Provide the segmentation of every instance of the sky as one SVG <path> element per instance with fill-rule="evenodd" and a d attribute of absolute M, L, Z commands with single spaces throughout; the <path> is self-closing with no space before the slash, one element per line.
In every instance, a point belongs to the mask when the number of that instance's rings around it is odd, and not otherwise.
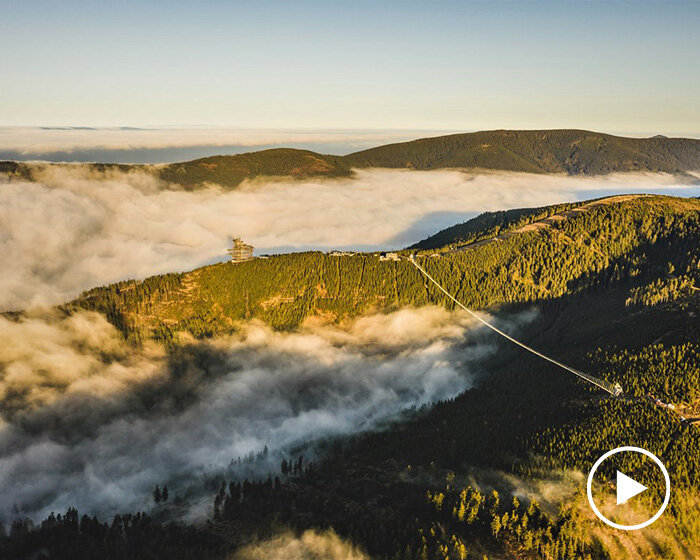
<path fill-rule="evenodd" d="M 583 128 L 628 135 L 700 135 L 700 2 L 647 2 L 389 2 L 311 2 L 160 1 L 0 0 L 0 73 L 0 126 L 217 126 L 280 129 L 471 130 L 502 128 Z"/>

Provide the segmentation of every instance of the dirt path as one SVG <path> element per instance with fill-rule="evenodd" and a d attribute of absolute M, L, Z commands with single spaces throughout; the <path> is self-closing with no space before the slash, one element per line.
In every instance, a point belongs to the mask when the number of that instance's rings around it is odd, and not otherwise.
<path fill-rule="evenodd" d="M 548 217 L 496 236 L 491 238 L 467 244 L 446 252 L 445 254 L 450 254 L 478 248 L 495 242 L 504 240 L 516 235 L 548 228 L 557 223 L 580 214 L 586 213 L 595 207 L 609 205 L 615 203 L 631 200 L 650 195 L 638 194 L 631 195 L 617 195 L 594 201 L 553 215 Z M 559 233 L 566 238 L 567 242 L 576 243 L 576 242 L 561 232 Z M 597 252 L 596 248 L 588 247 Z"/>

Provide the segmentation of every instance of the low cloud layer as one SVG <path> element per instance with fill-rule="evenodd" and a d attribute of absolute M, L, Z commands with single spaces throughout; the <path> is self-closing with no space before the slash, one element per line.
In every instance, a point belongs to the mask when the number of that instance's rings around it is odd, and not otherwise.
<path fill-rule="evenodd" d="M 166 357 L 163 349 L 155 344 L 146 344 L 138 353 L 126 345 L 120 334 L 102 315 L 94 312 L 82 312 L 66 317 L 54 311 L 38 310 L 16 321 L 0 317 L 0 423 L 27 417 L 28 413 L 40 410 L 64 397 L 78 401 L 83 397 L 95 397 L 107 401 L 128 391 L 132 386 L 164 375 L 158 364 Z"/>
<path fill-rule="evenodd" d="M 333 531 L 321 532 L 307 530 L 298 538 L 292 532 L 279 535 L 266 541 L 244 547 L 235 556 L 235 560 L 369 560 L 368 556 L 349 543 L 343 540 Z"/>
<path fill-rule="evenodd" d="M 117 173 L 96 177 L 79 166 L 71 170 L 54 170 L 44 173 L 40 182 L 0 182 L 0 247 L 6 264 L 0 277 L 0 311 L 65 301 L 87 288 L 123 279 L 189 269 L 224 258 L 231 234 L 240 235 L 260 252 L 345 248 L 378 250 L 404 247 L 442 229 L 487 210 L 544 205 L 621 192 L 657 192 L 673 194 L 700 194 L 698 186 L 678 185 L 673 177 L 662 175 L 632 175 L 585 178 L 515 174 L 471 175 L 456 171 L 425 172 L 389 170 L 358 171 L 355 179 L 294 182 L 274 181 L 246 183 L 234 191 L 224 191 L 214 186 L 195 192 L 164 190 L 156 180 L 146 175 Z"/>
<path fill-rule="evenodd" d="M 275 147 L 293 147 L 341 155 L 383 144 L 445 134 L 445 131 L 375 130 L 287 130 L 228 128 L 224 127 L 184 128 L 171 127 L 161 128 L 132 128 L 126 127 L 104 128 L 76 127 L 0 127 L 0 159 L 84 162 L 125 163 L 157 163 L 181 161 L 214 155 L 239 153 Z"/>
<path fill-rule="evenodd" d="M 204 514 L 210 503 L 210 492 L 200 494 L 206 500 L 198 503 L 191 486 L 208 475 L 225 472 L 232 460 L 268 448 L 277 455 L 263 469 L 276 469 L 280 454 L 319 438 L 349 434 L 374 427 L 407 408 L 455 396 L 473 384 L 480 360 L 494 350 L 494 340 L 463 316 L 434 306 L 360 318 L 343 328 L 308 324 L 295 333 L 278 333 L 259 323 L 248 323 L 239 336 L 193 345 L 168 355 L 153 348 L 137 352 L 121 343 L 114 329 L 98 314 L 82 312 L 69 318 L 46 315 L 12 321 L 0 318 L 0 335 L 17 345 L 0 350 L 0 520 L 7 520 L 14 505 L 35 518 L 76 505 L 81 511 L 104 514 L 150 507 L 150 492 L 156 484 L 168 483 L 173 494 L 193 499 L 194 513 Z M 517 329 L 517 321 L 508 328 Z"/>

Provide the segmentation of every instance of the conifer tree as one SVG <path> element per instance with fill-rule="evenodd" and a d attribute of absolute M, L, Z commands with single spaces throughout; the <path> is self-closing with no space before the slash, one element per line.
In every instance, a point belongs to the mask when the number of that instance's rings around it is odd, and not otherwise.
<path fill-rule="evenodd" d="M 156 485 L 156 486 L 153 492 L 153 498 L 155 503 L 158 504 L 161 502 L 162 498 L 162 494 L 159 485 Z"/>

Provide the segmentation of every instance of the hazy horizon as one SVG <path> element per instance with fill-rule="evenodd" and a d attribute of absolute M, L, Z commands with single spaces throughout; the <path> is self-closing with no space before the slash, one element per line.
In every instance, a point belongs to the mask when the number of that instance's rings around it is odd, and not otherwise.
<path fill-rule="evenodd" d="M 171 163 L 218 155 L 231 155 L 273 148 L 287 148 L 304 149 L 326 154 L 342 155 L 387 144 L 452 134 L 478 132 L 473 130 L 353 129 L 254 129 L 235 127 L 194 126 L 188 127 L 152 127 L 0 126 L 0 160 L 85 163 L 89 162 L 142 164 Z M 646 138 L 660 134 L 674 137 L 659 130 L 636 134 L 616 131 L 594 131 L 619 136 Z M 689 138 L 700 138 L 700 133 L 683 136 Z"/>

